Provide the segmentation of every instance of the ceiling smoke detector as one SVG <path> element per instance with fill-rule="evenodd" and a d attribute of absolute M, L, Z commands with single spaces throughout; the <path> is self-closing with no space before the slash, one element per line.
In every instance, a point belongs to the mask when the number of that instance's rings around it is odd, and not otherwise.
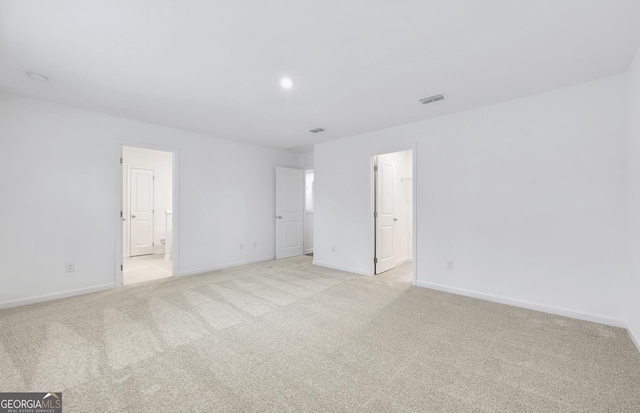
<path fill-rule="evenodd" d="M 46 76 L 39 74 L 35 73 L 27 72 L 27 76 L 32 80 L 36 82 L 46 82 L 49 80 Z"/>
<path fill-rule="evenodd" d="M 419 100 L 422 104 L 426 104 L 443 100 L 445 99 L 445 97 L 443 93 L 438 93 L 440 94 L 437 94 L 419 99 Z"/>
<path fill-rule="evenodd" d="M 319 133 L 325 131 L 325 129 L 321 128 L 317 127 L 319 128 L 314 128 L 309 130 L 309 132 L 314 133 Z"/>

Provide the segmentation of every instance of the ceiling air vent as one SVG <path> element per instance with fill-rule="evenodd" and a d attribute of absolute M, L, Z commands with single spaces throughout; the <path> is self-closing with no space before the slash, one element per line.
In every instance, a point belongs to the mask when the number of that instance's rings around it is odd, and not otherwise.
<path fill-rule="evenodd" d="M 419 99 L 419 102 L 423 103 L 421 104 L 426 104 L 439 101 L 446 99 L 445 98 L 444 94 L 440 93 L 438 94 L 437 94 Z"/>
<path fill-rule="evenodd" d="M 317 133 L 325 131 L 325 129 L 321 128 L 312 128 L 314 129 L 310 129 L 309 132 L 313 133 Z"/>

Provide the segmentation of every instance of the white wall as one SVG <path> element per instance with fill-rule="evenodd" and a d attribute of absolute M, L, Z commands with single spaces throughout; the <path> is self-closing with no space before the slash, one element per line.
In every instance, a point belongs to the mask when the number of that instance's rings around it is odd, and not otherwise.
<path fill-rule="evenodd" d="M 378 155 L 378 162 L 390 162 L 395 165 L 393 184 L 393 198 L 394 218 L 399 219 L 394 224 L 394 257 L 398 265 L 403 263 L 412 259 L 412 200 L 408 199 L 402 186 L 402 179 L 411 179 L 412 175 L 412 152 L 411 150 Z"/>
<path fill-rule="evenodd" d="M 141 143 L 176 148 L 179 152 L 180 246 L 179 250 L 180 274 L 192 273 L 243 262 L 269 259 L 275 256 L 274 228 L 275 202 L 275 166 L 297 167 L 298 155 L 239 143 L 9 95 L 0 95 L 0 173 L 5 178 L 0 180 L 0 231 L 2 235 L 0 247 L 0 306 L 4 307 L 49 298 L 113 287 L 115 280 L 117 255 L 122 256 L 122 251 L 116 251 L 121 224 L 119 192 L 121 187 L 119 158 L 121 144 Z M 76 262 L 76 272 L 65 273 L 65 262 Z M 241 242 L 252 248 L 239 249 Z"/>
<path fill-rule="evenodd" d="M 629 121 L 629 209 L 630 224 L 629 228 L 631 244 L 630 249 L 632 260 L 632 267 L 631 282 L 629 286 L 627 323 L 629 331 L 635 341 L 636 345 L 640 351 L 640 51 L 639 51 L 629 71 L 630 102 Z"/>
<path fill-rule="evenodd" d="M 298 155 L 298 167 L 299 169 L 308 170 L 313 169 L 314 165 L 314 152 L 305 152 L 307 153 L 302 153 Z"/>
<path fill-rule="evenodd" d="M 314 147 L 316 203 L 314 249 L 316 263 L 366 274 L 372 274 L 370 160 L 372 155 L 416 148 L 415 180 L 417 187 L 417 282 L 421 285 L 623 326 L 626 315 L 624 300 L 628 274 L 625 234 L 627 115 L 627 89 L 626 74 L 600 80 L 508 102 L 320 144 Z M 455 270 L 446 270 L 446 260 L 455 260 Z"/>
<path fill-rule="evenodd" d="M 154 254 L 164 254 L 165 247 L 160 240 L 166 236 L 166 210 L 172 210 L 173 153 L 125 146 L 123 151 L 123 214 L 125 218 L 123 222 L 123 236 L 124 256 L 129 256 L 129 230 L 130 226 L 129 197 L 130 180 L 129 176 L 130 168 L 137 168 L 150 169 L 154 171 L 154 249 Z"/>

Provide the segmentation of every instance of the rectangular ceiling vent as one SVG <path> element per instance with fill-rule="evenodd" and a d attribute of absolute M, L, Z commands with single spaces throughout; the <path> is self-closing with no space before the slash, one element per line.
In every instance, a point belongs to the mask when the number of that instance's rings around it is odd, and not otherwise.
<path fill-rule="evenodd" d="M 422 104 L 426 104 L 443 100 L 445 99 L 445 97 L 443 93 L 438 93 L 440 94 L 437 94 L 419 99 L 419 100 Z"/>
<path fill-rule="evenodd" d="M 325 131 L 325 129 L 321 128 L 312 128 L 314 129 L 310 129 L 309 132 L 313 133 L 317 133 Z"/>

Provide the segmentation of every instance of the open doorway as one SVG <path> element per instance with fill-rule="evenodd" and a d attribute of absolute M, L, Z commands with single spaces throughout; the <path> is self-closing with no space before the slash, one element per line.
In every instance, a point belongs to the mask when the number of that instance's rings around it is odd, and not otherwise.
<path fill-rule="evenodd" d="M 173 276 L 173 175 L 173 153 L 136 147 L 122 146 L 122 225 L 123 265 L 122 284 L 131 284 Z"/>
<path fill-rule="evenodd" d="M 314 170 L 305 170 L 305 205 L 304 228 L 304 254 L 313 257 L 313 208 L 314 186 Z"/>
<path fill-rule="evenodd" d="M 374 206 L 374 272 L 376 276 L 409 283 L 413 282 L 413 230 L 414 226 L 413 195 L 413 150 L 401 151 L 373 156 Z"/>

